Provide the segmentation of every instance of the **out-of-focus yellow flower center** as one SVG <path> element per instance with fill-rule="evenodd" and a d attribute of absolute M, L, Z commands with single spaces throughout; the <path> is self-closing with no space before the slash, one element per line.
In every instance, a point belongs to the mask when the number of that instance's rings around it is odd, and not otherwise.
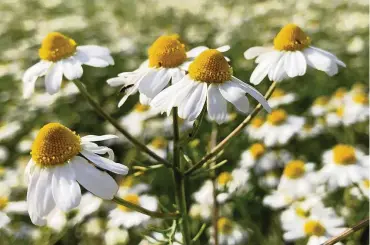
<path fill-rule="evenodd" d="M 225 234 L 231 234 L 233 230 L 233 222 L 227 218 L 223 217 L 222 217 L 218 219 L 217 226 L 220 233 Z"/>
<path fill-rule="evenodd" d="M 55 62 L 59 61 L 59 60 L 67 58 L 73 55 L 76 51 L 77 44 L 74 40 L 58 32 L 51 32 L 43 39 L 41 47 L 39 50 L 39 55 L 40 59 Z"/>
<path fill-rule="evenodd" d="M 330 99 L 326 96 L 321 96 L 319 97 L 315 100 L 313 104 L 316 105 L 323 106 L 327 104 L 328 104 L 329 100 Z"/>
<path fill-rule="evenodd" d="M 233 178 L 233 176 L 228 172 L 222 172 L 217 178 L 217 180 L 218 184 L 223 185 L 227 185 Z"/>
<path fill-rule="evenodd" d="M 295 210 L 296 213 L 299 217 L 306 218 L 310 215 L 310 211 L 308 210 L 304 210 L 303 208 L 299 207 L 298 206 Z"/>
<path fill-rule="evenodd" d="M 256 159 L 263 155 L 265 151 L 265 149 L 264 145 L 263 145 L 259 143 L 257 143 L 253 144 L 250 148 L 250 151 L 253 157 Z"/>
<path fill-rule="evenodd" d="M 354 164 L 356 161 L 356 157 L 355 150 L 352 146 L 341 144 L 337 144 L 333 149 L 333 158 L 335 163 L 341 165 L 347 165 Z"/>
<path fill-rule="evenodd" d="M 150 106 L 149 105 L 145 105 L 138 103 L 134 106 L 134 111 L 139 112 L 145 112 L 149 110 L 150 108 Z"/>
<path fill-rule="evenodd" d="M 334 94 L 334 97 L 338 99 L 340 99 L 344 97 L 347 91 L 345 88 L 338 88 Z"/>
<path fill-rule="evenodd" d="M 303 129 L 307 132 L 311 131 L 313 127 L 313 125 L 309 123 L 305 123 L 303 127 Z"/>
<path fill-rule="evenodd" d="M 362 105 L 368 104 L 369 100 L 368 101 L 368 96 L 364 93 L 358 93 L 354 95 L 352 99 L 353 99 L 354 102 L 360 104 L 364 104 Z"/>
<path fill-rule="evenodd" d="M 370 188 L 370 180 L 368 179 L 367 179 L 363 181 L 363 185 L 368 189 Z"/>
<path fill-rule="evenodd" d="M 167 141 L 162 137 L 156 137 L 156 138 L 152 140 L 151 144 L 154 148 L 158 149 L 162 149 L 166 147 L 167 145 Z"/>
<path fill-rule="evenodd" d="M 123 197 L 124 200 L 136 205 L 139 205 L 139 196 L 136 194 L 128 194 Z M 118 205 L 118 206 L 122 211 L 127 212 L 131 212 L 134 211 L 129 208 L 122 205 Z"/>
<path fill-rule="evenodd" d="M 283 173 L 287 178 L 294 179 L 300 178 L 305 173 L 305 169 L 304 162 L 300 160 L 293 160 L 286 165 Z"/>
<path fill-rule="evenodd" d="M 285 122 L 287 118 L 287 114 L 285 110 L 281 109 L 278 109 L 273 111 L 268 115 L 267 120 L 267 121 L 273 125 L 279 125 Z"/>
<path fill-rule="evenodd" d="M 337 108 L 336 111 L 336 115 L 341 118 L 342 116 L 343 118 L 344 112 L 344 108 L 345 107 L 341 106 Z"/>
<path fill-rule="evenodd" d="M 231 79 L 232 75 L 232 69 L 225 58 L 222 53 L 217 50 L 213 49 L 209 49 L 204 51 L 191 63 L 189 67 L 188 74 L 193 80 L 202 82 L 211 83 L 222 83 Z"/>
<path fill-rule="evenodd" d="M 0 210 L 2 210 L 7 206 L 8 202 L 9 201 L 7 197 L 0 197 Z"/>
<path fill-rule="evenodd" d="M 133 176 L 127 176 L 120 182 L 120 186 L 123 187 L 129 188 L 133 186 L 134 182 L 135 181 Z"/>
<path fill-rule="evenodd" d="M 5 172 L 5 168 L 4 167 L 0 167 L 0 176 L 3 176 Z"/>
<path fill-rule="evenodd" d="M 34 162 L 44 167 L 47 167 L 60 164 L 64 164 L 79 153 L 81 149 L 80 142 L 80 138 L 77 134 L 66 127 L 58 123 L 50 123 L 41 128 L 32 145 L 31 152 L 32 158 Z"/>
<path fill-rule="evenodd" d="M 251 125 L 256 128 L 257 128 L 261 127 L 264 122 L 264 121 L 263 119 L 259 117 L 255 117 L 251 122 Z"/>
<path fill-rule="evenodd" d="M 148 50 L 149 64 L 150 67 L 161 68 L 159 67 L 171 68 L 176 67 L 182 64 L 187 58 L 185 49 L 185 45 L 179 41 L 179 35 L 171 35 L 169 36 L 161 36 L 152 44 Z"/>
<path fill-rule="evenodd" d="M 324 235 L 326 230 L 323 225 L 319 222 L 315 220 L 308 220 L 304 225 L 304 232 L 309 236 L 320 236 Z"/>
<path fill-rule="evenodd" d="M 311 40 L 301 29 L 301 28 L 294 24 L 289 24 L 285 26 L 284 26 L 277 35 L 274 39 L 274 48 L 277 50 L 291 51 L 302 50 L 310 45 L 311 41 Z"/>
<path fill-rule="evenodd" d="M 271 98 L 279 98 L 284 96 L 285 95 L 285 91 L 279 88 L 276 88 L 273 93 L 272 92 Z"/>

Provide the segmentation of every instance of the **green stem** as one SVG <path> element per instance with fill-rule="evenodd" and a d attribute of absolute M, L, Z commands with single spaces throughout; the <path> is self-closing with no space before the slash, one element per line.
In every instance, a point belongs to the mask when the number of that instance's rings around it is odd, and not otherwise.
<path fill-rule="evenodd" d="M 244 121 L 240 124 L 226 137 L 216 146 L 214 147 L 210 153 L 203 157 L 200 161 L 195 164 L 184 173 L 186 176 L 191 174 L 192 173 L 197 169 L 203 166 L 203 164 L 207 162 L 211 159 L 216 156 L 218 152 L 225 148 L 227 144 L 245 128 L 248 124 L 259 112 L 262 108 L 262 105 L 259 103 L 255 108 L 247 117 Z M 270 86 L 268 90 L 265 95 L 266 100 L 270 97 L 274 90 L 277 82 L 273 82 Z"/>
<path fill-rule="evenodd" d="M 219 212 L 219 205 L 217 199 L 218 192 L 217 190 L 217 186 L 216 171 L 213 169 L 211 169 L 211 176 L 213 187 L 213 199 L 212 218 L 212 222 L 213 228 L 214 234 L 213 232 L 214 245 L 219 245 L 219 232 L 218 228 Z M 210 151 L 212 149 L 216 146 L 217 142 L 217 136 L 218 132 L 216 123 L 213 123 L 212 128 L 211 136 L 209 146 Z M 214 167 L 215 163 L 216 162 L 212 162 L 211 164 L 211 168 Z"/>
<path fill-rule="evenodd" d="M 133 210 L 152 217 L 154 218 L 171 219 L 175 219 L 179 217 L 179 214 L 177 213 L 161 213 L 153 211 L 151 211 L 140 206 L 134 204 L 118 197 L 116 196 L 111 200 L 114 202 L 118 204 L 126 207 Z"/>
<path fill-rule="evenodd" d="M 173 150 L 173 169 L 179 168 L 181 172 L 173 171 L 174 182 L 176 191 L 175 190 L 176 197 L 176 201 L 180 214 L 182 218 L 181 226 L 181 230 L 183 237 L 183 245 L 191 245 L 191 238 L 189 225 L 187 208 L 185 190 L 185 178 L 182 173 L 184 172 L 184 164 L 182 164 L 180 157 L 180 149 L 178 119 L 177 107 L 173 108 L 173 141 L 174 145 Z"/>
<path fill-rule="evenodd" d="M 87 100 L 90 104 L 95 110 L 95 111 L 103 117 L 108 121 L 120 132 L 141 151 L 144 152 L 156 160 L 162 163 L 166 166 L 168 167 L 172 167 L 170 163 L 165 160 L 152 151 L 144 144 L 139 141 L 133 136 L 123 128 L 121 127 L 117 121 L 105 112 L 104 111 L 88 92 L 80 80 L 73 80 L 74 83 L 82 94 Z"/>

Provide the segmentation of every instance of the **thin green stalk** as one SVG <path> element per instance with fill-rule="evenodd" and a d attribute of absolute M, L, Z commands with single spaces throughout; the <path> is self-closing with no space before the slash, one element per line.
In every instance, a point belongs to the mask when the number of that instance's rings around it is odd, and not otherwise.
<path fill-rule="evenodd" d="M 213 168 L 210 172 L 213 188 L 213 200 L 212 217 L 213 233 L 214 245 L 219 245 L 219 232 L 218 228 L 219 212 L 219 205 L 217 199 L 218 192 L 217 191 L 217 187 L 216 172 Z M 213 123 L 209 146 L 210 150 L 214 148 L 216 146 L 217 142 L 217 136 L 218 132 L 216 123 Z M 212 162 L 211 164 L 211 168 L 214 167 L 215 163 L 216 162 Z"/>
<path fill-rule="evenodd" d="M 185 190 L 185 179 L 182 174 L 184 171 L 184 165 L 181 161 L 180 154 L 179 130 L 178 123 L 178 117 L 177 108 L 173 108 L 173 141 L 174 145 L 173 152 L 173 169 L 179 168 L 181 173 L 177 172 L 178 171 L 173 171 L 174 180 L 174 184 L 176 189 L 175 193 L 176 195 L 176 202 L 182 219 L 181 226 L 181 230 L 183 237 L 183 245 L 191 245 L 191 238 L 189 225 L 187 208 Z"/>
<path fill-rule="evenodd" d="M 81 81 L 77 80 L 73 80 L 74 83 L 82 94 L 87 100 L 90 104 L 95 110 L 95 111 L 107 120 L 133 144 L 140 150 L 163 164 L 168 167 L 172 167 L 170 163 L 165 160 L 149 149 L 146 145 L 139 141 L 133 136 L 123 128 L 121 127 L 117 121 L 105 112 L 89 93 L 84 86 Z"/>
<path fill-rule="evenodd" d="M 133 210 L 144 214 L 154 218 L 169 219 L 176 219 L 179 217 L 179 213 L 163 213 L 152 211 L 149 210 L 120 198 L 116 196 L 111 200 L 114 202 L 118 204 L 126 207 Z"/>
<path fill-rule="evenodd" d="M 186 176 L 191 174 L 192 173 L 197 169 L 203 166 L 204 162 L 205 163 L 217 155 L 217 153 L 221 151 L 222 149 L 226 147 L 227 144 L 245 128 L 248 124 L 259 112 L 262 108 L 262 105 L 259 103 L 255 108 L 247 117 L 244 121 L 240 124 L 226 137 L 216 146 L 212 149 L 212 151 L 205 156 L 198 162 L 184 173 Z M 270 97 L 274 90 L 276 86 L 276 82 L 272 82 L 272 83 L 269 88 L 265 95 L 266 100 Z"/>

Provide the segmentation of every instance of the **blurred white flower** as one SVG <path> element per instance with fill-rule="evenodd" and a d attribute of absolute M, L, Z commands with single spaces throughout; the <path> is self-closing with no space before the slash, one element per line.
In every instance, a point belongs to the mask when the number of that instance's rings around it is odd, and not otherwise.
<path fill-rule="evenodd" d="M 219 235 L 219 244 L 222 245 L 231 245 L 240 244 L 247 239 L 248 235 L 247 231 L 245 230 L 239 225 L 230 219 L 229 219 L 225 217 L 220 217 L 217 222 L 218 229 Z M 214 245 L 214 241 L 213 234 L 214 232 L 213 227 L 209 228 L 210 239 L 209 243 Z"/>
<path fill-rule="evenodd" d="M 220 193 L 217 197 L 218 202 L 222 203 L 224 202 L 233 194 L 243 193 L 249 189 L 249 187 L 247 183 L 249 179 L 250 174 L 245 169 L 241 169 L 235 168 L 231 173 L 227 172 L 223 172 L 218 175 L 216 179 L 216 187 Z"/>
<path fill-rule="evenodd" d="M 353 54 L 359 53 L 364 50 L 365 44 L 365 43 L 363 39 L 359 36 L 355 36 L 349 43 L 347 46 L 347 52 Z"/>
<path fill-rule="evenodd" d="M 83 186 L 89 191 L 98 196 L 104 199 L 112 199 L 119 188 L 113 178 L 105 172 L 99 170 L 95 166 L 115 173 L 125 175 L 128 171 L 127 167 L 113 161 L 114 157 L 114 153 L 110 148 L 99 146 L 93 142 L 116 138 L 114 135 L 106 135 L 100 136 L 90 135 L 81 137 L 66 127 L 58 123 L 50 123 L 41 128 L 32 146 L 32 157 L 27 166 L 25 172 L 25 178 L 28 183 L 27 201 L 29 214 L 32 222 L 37 225 L 41 226 L 46 224 L 48 215 L 56 208 L 66 212 L 78 206 L 81 200 L 81 192 L 79 184 Z M 101 157 L 100 154 L 109 154 L 108 158 Z M 80 154 L 88 159 L 92 164 L 89 163 L 84 157 L 76 156 Z"/>
<path fill-rule="evenodd" d="M 305 139 L 314 137 L 322 133 L 324 130 L 325 129 L 324 124 L 322 121 L 323 120 L 317 120 L 317 121 L 313 123 L 313 125 L 307 122 L 304 125 L 301 131 L 298 132 L 298 138 L 301 139 Z"/>
<path fill-rule="evenodd" d="M 273 209 L 278 209 L 286 207 L 295 201 L 294 196 L 292 196 L 289 192 L 283 191 L 278 191 L 274 190 L 270 195 L 265 196 L 263 200 L 263 204 L 266 206 L 268 206 Z"/>
<path fill-rule="evenodd" d="M 287 78 L 292 78 L 298 76 L 302 76 L 306 73 L 307 65 L 319 70 L 326 72 L 330 77 L 338 73 L 338 65 L 345 67 L 345 64 L 334 55 L 328 52 L 313 46 L 310 46 L 311 40 L 296 24 L 289 24 L 284 26 L 274 39 L 274 47 L 255 47 L 248 49 L 244 54 L 245 59 L 252 59 L 257 57 L 256 62 L 258 65 L 251 75 L 250 82 L 256 85 L 260 83 L 267 75 L 271 81 L 279 82 Z"/>
<path fill-rule="evenodd" d="M 140 242 L 139 245 L 150 245 L 165 244 L 169 244 L 168 242 L 168 238 L 167 238 L 161 233 L 157 232 L 153 232 L 150 236 L 145 236 L 145 239 Z M 171 243 L 174 245 L 179 245 L 183 243 L 182 235 L 180 232 L 176 232 L 174 235 L 174 241 Z"/>
<path fill-rule="evenodd" d="M 193 218 L 199 218 L 203 220 L 209 220 L 212 216 L 212 206 L 208 204 L 205 204 L 196 203 L 192 204 L 189 210 L 189 215 Z"/>
<path fill-rule="evenodd" d="M 163 158 L 166 158 L 167 156 L 167 150 L 168 144 L 167 140 L 162 137 L 156 137 L 147 145 L 150 150 L 151 150 L 159 156 Z"/>
<path fill-rule="evenodd" d="M 190 63 L 187 75 L 183 77 L 180 81 L 167 88 L 160 93 L 152 100 L 151 105 L 160 111 L 169 113 L 173 107 L 178 107 L 178 113 L 179 117 L 193 122 L 200 114 L 207 100 L 207 106 L 208 116 L 219 124 L 224 123 L 227 119 L 227 101 L 231 102 L 241 113 L 248 113 L 249 109 L 249 102 L 246 93 L 250 94 L 253 97 L 263 106 L 265 110 L 270 111 L 270 107 L 265 99 L 257 90 L 238 79 L 232 75 L 232 69 L 223 55 L 220 51 L 213 49 L 207 49 L 200 54 Z"/>
<path fill-rule="evenodd" d="M 83 230 L 89 235 L 95 236 L 99 236 L 102 233 L 103 229 L 103 222 L 104 220 L 102 218 L 94 217 L 87 220 L 87 221 L 83 223 Z M 107 234 L 108 232 L 104 233 Z"/>
<path fill-rule="evenodd" d="M 263 135 L 263 133 L 261 130 L 261 126 L 263 125 L 264 121 L 264 119 L 258 116 L 257 116 L 252 119 L 251 123 L 247 125 L 244 132 L 251 138 L 257 140 L 258 140 L 262 139 Z"/>
<path fill-rule="evenodd" d="M 104 240 L 106 245 L 124 245 L 128 243 L 129 239 L 129 234 L 127 230 L 121 228 L 117 228 L 113 227 L 107 230 L 104 235 Z"/>
<path fill-rule="evenodd" d="M 345 103 L 343 109 L 343 116 L 342 120 L 344 125 L 348 126 L 356 123 L 365 121 L 369 119 L 369 105 L 368 94 L 361 92 L 357 92 L 359 93 L 352 93 L 348 94 L 345 99 Z"/>
<path fill-rule="evenodd" d="M 329 108 L 328 106 L 329 102 L 329 98 L 326 96 L 321 96 L 317 98 L 316 98 L 312 105 L 310 109 L 311 114 L 316 117 L 322 116 L 327 112 Z"/>
<path fill-rule="evenodd" d="M 38 77 L 45 76 L 45 88 L 49 94 L 56 94 L 60 89 L 63 78 L 63 75 L 69 80 L 77 79 L 81 77 L 83 72 L 82 66 L 83 64 L 96 67 L 104 67 L 115 64 L 112 58 L 109 49 L 94 45 L 78 46 L 74 40 L 57 32 L 52 32 L 45 37 L 39 50 L 39 54 L 41 61 L 26 70 L 23 77 L 23 94 L 25 98 L 29 98 L 34 91 L 35 83 Z"/>
<path fill-rule="evenodd" d="M 9 156 L 9 152 L 7 148 L 3 146 L 0 145 L 0 165 L 6 161 L 7 160 Z"/>
<path fill-rule="evenodd" d="M 18 121 L 14 121 L 10 122 L 7 122 L 1 123 L 0 128 L 0 141 L 2 141 L 10 138 L 17 133 L 18 133 L 19 130 L 21 130 L 22 126 L 20 122 Z"/>
<path fill-rule="evenodd" d="M 67 218 L 65 213 L 61 210 L 54 208 L 48 215 L 46 219 L 46 226 L 50 227 L 52 229 L 56 232 L 61 232 L 63 228 L 67 225 Z"/>
<path fill-rule="evenodd" d="M 102 199 L 97 197 L 92 194 L 87 192 L 88 193 L 83 194 L 81 198 L 81 201 L 79 205 L 75 210 L 77 213 L 71 222 L 71 223 L 76 224 L 82 222 L 84 219 L 86 217 L 97 211 L 100 207 L 103 201 Z"/>
<path fill-rule="evenodd" d="M 271 107 L 271 108 L 275 108 L 281 106 L 279 105 L 284 105 L 289 104 L 295 101 L 297 96 L 296 94 L 292 93 L 287 93 L 283 90 L 279 88 L 276 88 L 269 99 L 268 102 Z"/>

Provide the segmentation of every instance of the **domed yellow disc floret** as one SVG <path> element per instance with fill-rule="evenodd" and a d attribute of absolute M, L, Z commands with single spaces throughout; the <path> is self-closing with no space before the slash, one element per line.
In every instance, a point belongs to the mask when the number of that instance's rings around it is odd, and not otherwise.
<path fill-rule="evenodd" d="M 41 128 L 32 145 L 31 153 L 33 161 L 37 164 L 46 167 L 65 163 L 75 156 L 79 153 L 81 149 L 80 142 L 80 137 L 72 131 L 66 127 L 58 123 L 50 123 Z"/>
<path fill-rule="evenodd" d="M 229 183 L 233 178 L 233 176 L 228 172 L 222 172 L 217 178 L 217 183 L 221 185 L 225 185 Z"/>
<path fill-rule="evenodd" d="M 335 163 L 341 165 L 348 165 L 353 164 L 356 162 L 356 158 L 355 149 L 351 146 L 343 144 L 337 144 L 333 149 L 333 158 Z"/>
<path fill-rule="evenodd" d="M 55 62 L 69 57 L 73 55 L 76 51 L 77 44 L 74 40 L 58 32 L 53 32 L 51 33 L 50 33 L 43 39 L 41 47 L 39 50 L 39 57 L 43 60 L 45 60 Z"/>
<path fill-rule="evenodd" d="M 311 40 L 301 29 L 301 28 L 294 24 L 289 24 L 285 26 L 284 26 L 277 35 L 274 39 L 274 48 L 278 50 L 291 51 L 302 50 L 310 45 L 311 41 Z"/>
<path fill-rule="evenodd" d="M 265 149 L 264 145 L 263 145 L 259 143 L 257 143 L 253 144 L 250 148 L 250 151 L 253 157 L 256 159 L 263 155 L 265 151 Z"/>
<path fill-rule="evenodd" d="M 278 109 L 273 111 L 268 115 L 267 120 L 267 121 L 273 125 L 279 125 L 286 121 L 287 117 L 287 113 L 282 109 Z"/>
<path fill-rule="evenodd" d="M 2 210 L 7 206 L 8 202 L 8 198 L 6 197 L 0 197 L 0 210 Z"/>
<path fill-rule="evenodd" d="M 288 178 L 293 179 L 300 178 L 305 172 L 305 166 L 303 161 L 297 160 L 293 160 L 286 165 L 283 174 Z"/>
<path fill-rule="evenodd" d="M 209 49 L 204 51 L 191 63 L 189 67 L 188 74 L 193 80 L 202 82 L 211 83 L 222 83 L 231 80 L 232 74 L 232 69 L 225 58 L 222 53 L 217 50 L 213 49 Z"/>
<path fill-rule="evenodd" d="M 157 68 L 161 67 L 170 68 L 176 67 L 182 64 L 187 58 L 185 49 L 185 45 L 179 41 L 179 35 L 171 35 L 169 36 L 162 36 L 157 39 L 151 46 L 148 51 L 149 61 L 149 66 Z"/>
<path fill-rule="evenodd" d="M 139 205 L 139 196 L 136 194 L 128 194 L 123 197 L 124 200 L 136 205 Z M 134 211 L 129 208 L 121 205 L 120 205 L 117 206 L 123 211 L 126 212 L 131 212 Z"/>
<path fill-rule="evenodd" d="M 256 117 L 251 121 L 251 125 L 256 128 L 257 128 L 261 127 L 264 122 L 264 120 L 260 117 Z"/>
<path fill-rule="evenodd" d="M 149 110 L 150 108 L 150 106 L 141 104 L 139 103 L 137 103 L 134 107 L 134 111 L 139 112 L 145 112 Z"/>
<path fill-rule="evenodd" d="M 233 222 L 227 218 L 223 217 L 222 217 L 218 219 L 217 224 L 218 230 L 223 234 L 231 234 L 233 230 Z"/>
<path fill-rule="evenodd" d="M 162 137 L 157 137 L 153 139 L 151 143 L 152 146 L 157 149 L 162 149 L 166 147 L 167 145 L 167 141 Z"/>
<path fill-rule="evenodd" d="M 308 220 L 304 225 L 304 231 L 307 235 L 312 236 L 320 236 L 324 235 L 326 230 L 321 223 L 315 220 Z"/>
<path fill-rule="evenodd" d="M 327 104 L 328 104 L 329 100 L 330 99 L 326 96 L 321 96 L 317 98 L 316 98 L 313 104 L 316 105 L 323 106 Z"/>
<path fill-rule="evenodd" d="M 276 88 L 273 93 L 272 92 L 271 98 L 279 98 L 284 96 L 285 95 L 285 91 L 279 88 Z"/>
<path fill-rule="evenodd" d="M 365 105 L 369 103 L 368 97 L 366 93 L 357 93 L 352 97 L 354 98 L 352 98 L 355 103 Z"/>

